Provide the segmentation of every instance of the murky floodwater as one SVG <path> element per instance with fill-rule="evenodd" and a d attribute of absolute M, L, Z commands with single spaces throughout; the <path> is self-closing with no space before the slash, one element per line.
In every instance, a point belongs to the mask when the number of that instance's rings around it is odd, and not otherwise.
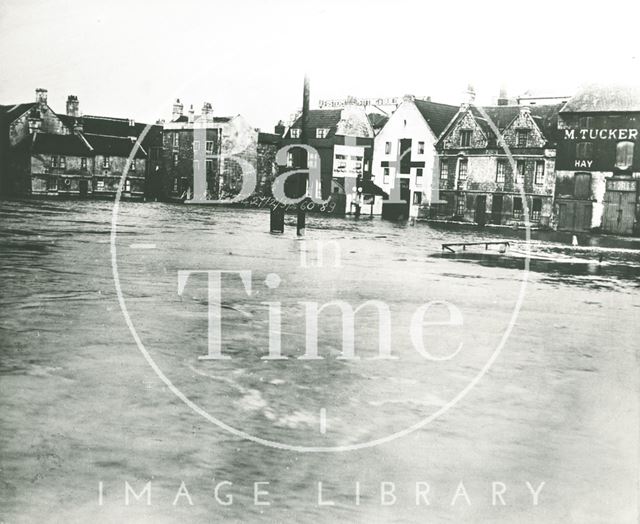
<path fill-rule="evenodd" d="M 6 522 L 294 522 L 635 522 L 637 514 L 638 414 L 638 338 L 640 258 L 632 243 L 581 248 L 534 237 L 529 275 L 524 275 L 526 248 L 522 232 L 419 224 L 411 228 L 374 220 L 309 219 L 306 240 L 299 241 L 291 224 L 284 236 L 269 235 L 268 213 L 123 202 L 118 218 L 117 261 L 123 297 L 132 323 L 150 359 L 178 392 L 214 420 L 276 448 L 238 437 L 188 407 L 153 370 L 134 341 L 118 302 L 110 260 L 111 205 L 107 202 L 40 202 L 0 203 L 1 375 L 0 519 Z M 336 299 L 356 307 L 368 300 L 377 301 L 389 322 L 391 359 L 380 359 L 379 313 L 372 304 L 357 312 L 353 359 L 342 359 L 342 322 L 337 306 L 321 311 L 318 322 L 318 359 L 301 359 L 308 351 L 309 308 Z M 226 359 L 208 360 L 208 316 L 207 270 L 226 270 L 221 279 L 221 349 Z M 442 242 L 511 239 L 507 254 L 478 247 L 464 253 L 442 255 Z M 138 493 L 151 480 L 151 506 L 146 506 L 146 495 L 125 505 L 125 481 Z M 280 333 L 282 359 L 266 359 L 272 333 Z M 281 448 L 363 448 L 332 453 L 304 453 Z M 505 483 L 504 506 L 492 499 L 492 481 Z M 528 282 L 510 335 L 505 338 L 526 277 Z M 411 321 L 423 327 L 418 342 L 411 335 Z M 544 482 L 535 507 L 527 482 L 536 489 Z M 192 272 L 178 293 L 178 272 Z M 318 506 L 318 482 L 322 483 L 322 498 L 334 505 Z M 189 493 L 174 502 L 182 481 Z M 320 268 L 317 245 L 326 246 Z M 254 501 L 255 481 L 264 494 Z M 363 447 L 371 441 L 386 441 L 374 447 Z M 279 328 L 272 312 L 280 310 Z"/>

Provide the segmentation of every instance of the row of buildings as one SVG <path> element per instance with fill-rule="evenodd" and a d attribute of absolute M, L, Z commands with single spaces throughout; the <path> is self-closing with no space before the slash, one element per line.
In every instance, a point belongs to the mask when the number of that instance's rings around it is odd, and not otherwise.
<path fill-rule="evenodd" d="M 170 119 L 151 125 L 116 118 L 81 115 L 77 97 L 69 95 L 65 114 L 57 114 L 47 105 L 47 90 L 37 89 L 35 102 L 0 107 L 2 136 L 0 185 L 5 194 L 114 197 L 131 151 L 137 146 L 123 189 L 124 197 L 182 201 L 189 198 L 226 199 L 237 195 L 248 168 L 257 174 L 256 196 L 271 196 L 271 181 L 285 171 L 320 165 L 320 183 L 311 189 L 315 198 L 330 199 L 337 214 L 363 212 L 392 219 L 418 217 L 434 220 L 458 220 L 485 224 L 520 225 L 528 221 L 535 226 L 574 231 L 598 230 L 619 234 L 640 234 L 639 200 L 640 156 L 637 145 L 640 126 L 640 89 L 588 86 L 571 98 L 511 99 L 502 90 L 495 106 L 475 105 L 472 91 L 461 106 L 438 103 L 427 98 L 405 96 L 384 107 L 381 102 L 349 99 L 328 104 L 293 118 L 287 127 L 281 122 L 269 133 L 253 128 L 243 115 L 218 116 L 207 102 L 198 114 L 176 99 Z M 276 156 L 282 147 L 287 148 L 284 161 Z M 297 146 L 312 146 L 312 154 Z M 144 130 L 144 139 L 134 146 Z"/>

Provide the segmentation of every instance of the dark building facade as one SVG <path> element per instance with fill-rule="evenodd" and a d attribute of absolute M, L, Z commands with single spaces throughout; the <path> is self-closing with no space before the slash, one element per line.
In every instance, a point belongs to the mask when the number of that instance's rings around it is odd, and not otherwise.
<path fill-rule="evenodd" d="M 607 233 L 626 235 L 640 235 L 640 222 L 638 202 L 640 171 L 640 87 L 587 86 L 570 99 L 560 113 L 556 181 L 556 209 L 558 229 L 572 231 L 600 230 Z"/>
<path fill-rule="evenodd" d="M 47 104 L 47 89 L 36 89 L 36 102 L 3 107 L 3 122 L 2 133 L 3 149 L 2 178 L 5 194 L 11 195 L 97 197 L 111 197 L 115 195 L 130 155 L 137 140 L 145 125 L 125 119 L 91 116 L 80 116 L 78 97 L 70 95 L 67 101 L 66 115 L 58 115 Z M 159 170 L 159 164 L 149 164 L 147 151 L 161 139 L 161 127 L 152 125 L 149 132 L 131 161 L 123 189 L 123 198 L 143 198 L 147 189 L 147 178 L 151 176 L 150 167 Z"/>
<path fill-rule="evenodd" d="M 524 224 L 526 218 L 535 226 L 551 227 L 553 222 L 553 207 L 555 158 L 556 152 L 558 112 L 563 104 L 522 106 L 502 105 L 480 108 L 471 104 L 464 103 L 437 143 L 440 203 L 432 206 L 429 212 L 431 217 L 451 218 L 483 224 Z M 490 122 L 495 126 L 511 153 L 515 166 L 511 162 Z M 524 198 L 529 215 L 525 218 L 525 203 Z"/>

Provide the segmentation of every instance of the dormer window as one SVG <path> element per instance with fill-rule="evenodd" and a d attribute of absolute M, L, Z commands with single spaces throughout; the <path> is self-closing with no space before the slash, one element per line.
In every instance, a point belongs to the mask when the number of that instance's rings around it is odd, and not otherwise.
<path fill-rule="evenodd" d="M 291 138 L 296 139 L 300 138 L 301 134 L 301 129 L 299 128 L 293 128 L 290 130 L 290 134 Z"/>
<path fill-rule="evenodd" d="M 520 148 L 524 148 L 527 147 L 528 138 L 529 134 L 529 130 L 527 129 L 517 129 L 516 147 Z"/>
<path fill-rule="evenodd" d="M 128 122 L 130 127 L 134 127 L 135 125 L 135 121 L 133 119 L 129 119 Z"/>
<path fill-rule="evenodd" d="M 329 133 L 329 128 L 317 128 L 316 131 L 316 138 L 322 139 L 327 137 Z"/>
<path fill-rule="evenodd" d="M 471 141 L 472 131 L 470 130 L 462 130 L 460 133 L 460 146 L 463 147 L 470 147 Z"/>

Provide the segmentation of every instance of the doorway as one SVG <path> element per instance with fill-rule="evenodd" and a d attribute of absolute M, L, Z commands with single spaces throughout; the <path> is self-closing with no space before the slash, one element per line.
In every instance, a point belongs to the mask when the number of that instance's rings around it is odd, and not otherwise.
<path fill-rule="evenodd" d="M 608 180 L 604 197 L 603 231 L 616 234 L 632 234 L 636 213 L 636 180 Z"/>
<path fill-rule="evenodd" d="M 79 194 L 81 198 L 85 198 L 87 196 L 88 192 L 88 181 L 83 179 L 79 181 Z"/>
<path fill-rule="evenodd" d="M 496 224 L 501 224 L 502 217 L 503 201 L 503 195 L 498 195 L 494 194 L 492 199 L 491 216 L 491 223 Z"/>
<path fill-rule="evenodd" d="M 483 226 L 486 224 L 486 202 L 487 198 L 486 195 L 479 195 L 476 197 L 475 208 L 475 221 L 478 225 Z"/>

